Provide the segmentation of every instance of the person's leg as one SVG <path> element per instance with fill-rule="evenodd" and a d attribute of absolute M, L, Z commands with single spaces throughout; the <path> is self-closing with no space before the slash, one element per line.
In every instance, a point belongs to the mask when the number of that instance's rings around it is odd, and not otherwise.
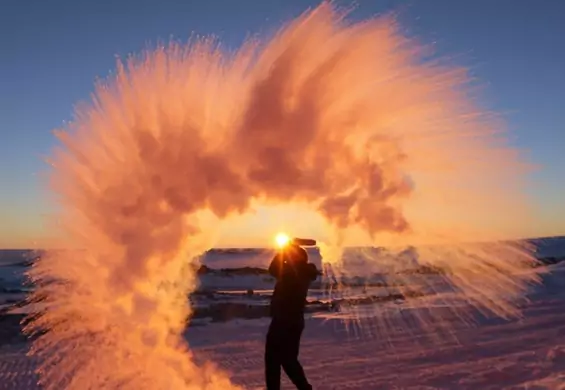
<path fill-rule="evenodd" d="M 265 372 L 266 390 L 280 390 L 281 371 L 280 352 L 280 338 L 276 323 L 271 322 L 267 333 L 265 351 Z"/>
<path fill-rule="evenodd" d="M 281 358 L 281 363 L 284 370 L 288 377 L 299 390 L 310 390 L 312 388 L 307 379 L 303 368 L 298 359 L 301 335 L 303 330 L 303 324 L 292 327 L 287 329 L 283 351 Z"/>

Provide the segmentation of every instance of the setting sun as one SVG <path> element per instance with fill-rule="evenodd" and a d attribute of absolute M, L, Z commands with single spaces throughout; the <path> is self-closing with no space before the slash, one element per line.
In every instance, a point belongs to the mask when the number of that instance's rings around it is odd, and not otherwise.
<path fill-rule="evenodd" d="M 278 233 L 275 238 L 275 241 L 278 247 L 282 247 L 281 248 L 285 246 L 289 243 L 290 239 L 290 238 L 287 234 L 283 233 Z"/>

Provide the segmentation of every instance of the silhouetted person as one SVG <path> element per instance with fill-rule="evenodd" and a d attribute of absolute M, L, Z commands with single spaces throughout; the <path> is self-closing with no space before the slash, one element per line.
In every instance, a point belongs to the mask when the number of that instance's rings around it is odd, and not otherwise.
<path fill-rule="evenodd" d="M 291 244 L 279 251 L 269 266 L 269 273 L 276 278 L 276 283 L 272 297 L 270 307 L 271 323 L 267 334 L 265 354 L 265 370 L 267 390 L 280 390 L 281 366 L 289 378 L 299 390 L 307 390 L 312 389 L 306 378 L 304 371 L 298 360 L 301 336 L 304 328 L 304 312 L 309 284 L 317 278 L 317 270 L 315 265 L 308 262 L 308 257 L 306 251 L 298 245 Z"/>

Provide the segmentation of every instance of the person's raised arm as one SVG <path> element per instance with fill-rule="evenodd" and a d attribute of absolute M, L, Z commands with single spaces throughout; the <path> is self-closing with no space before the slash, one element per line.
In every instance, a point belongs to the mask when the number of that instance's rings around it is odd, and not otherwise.
<path fill-rule="evenodd" d="M 318 273 L 317 267 L 312 263 L 307 263 L 306 266 L 307 266 L 306 271 L 307 271 L 306 275 L 309 281 L 314 281 L 317 279 Z"/>

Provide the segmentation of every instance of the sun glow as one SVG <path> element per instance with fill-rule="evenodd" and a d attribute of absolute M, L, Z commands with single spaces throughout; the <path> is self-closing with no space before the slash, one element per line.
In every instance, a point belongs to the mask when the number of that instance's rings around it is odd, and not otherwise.
<path fill-rule="evenodd" d="M 287 245 L 290 241 L 290 237 L 285 233 L 281 233 L 283 232 L 279 233 L 278 233 L 275 238 L 275 241 L 278 247 L 281 248 Z"/>

